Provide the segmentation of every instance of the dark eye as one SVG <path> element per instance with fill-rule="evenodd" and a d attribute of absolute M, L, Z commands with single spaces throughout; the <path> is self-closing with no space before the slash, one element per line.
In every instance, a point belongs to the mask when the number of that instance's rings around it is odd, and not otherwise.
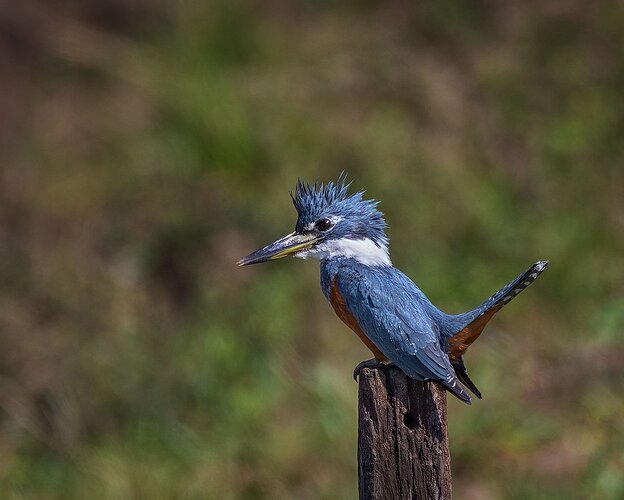
<path fill-rule="evenodd" d="M 326 231 L 332 227 L 332 222 L 329 218 L 325 218 L 318 220 L 315 224 L 315 228 L 320 231 Z"/>

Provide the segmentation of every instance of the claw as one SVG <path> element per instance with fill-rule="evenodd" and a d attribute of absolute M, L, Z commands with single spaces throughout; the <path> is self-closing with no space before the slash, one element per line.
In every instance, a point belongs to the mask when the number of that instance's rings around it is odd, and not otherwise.
<path fill-rule="evenodd" d="M 358 382 L 359 372 L 364 368 L 371 368 L 376 367 L 382 364 L 375 358 L 371 358 L 373 359 L 366 360 L 359 363 L 355 368 L 353 372 L 353 377 L 356 382 Z"/>

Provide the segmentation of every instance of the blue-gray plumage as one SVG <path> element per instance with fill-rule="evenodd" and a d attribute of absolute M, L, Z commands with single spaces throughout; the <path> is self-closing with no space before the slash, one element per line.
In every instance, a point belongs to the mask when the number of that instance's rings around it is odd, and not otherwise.
<path fill-rule="evenodd" d="M 436 308 L 423 293 L 405 274 L 393 267 L 388 254 L 388 239 L 384 231 L 386 226 L 383 215 L 377 208 L 378 202 L 363 199 L 363 191 L 348 196 L 348 185 L 342 178 L 338 182 L 311 186 L 299 181 L 292 199 L 299 215 L 294 232 L 240 260 L 239 265 L 253 264 L 292 255 L 299 258 L 317 258 L 321 264 L 321 286 L 324 294 L 341 320 L 353 330 L 375 355 L 374 359 L 360 364 L 356 369 L 379 363 L 393 363 L 415 380 L 439 380 L 452 394 L 469 404 L 471 400 L 462 383 L 481 399 L 481 394 L 467 374 L 463 359 L 466 349 L 474 342 L 493 315 L 538 277 L 547 265 L 546 260 L 538 262 L 478 307 L 463 314 L 449 315 Z"/>

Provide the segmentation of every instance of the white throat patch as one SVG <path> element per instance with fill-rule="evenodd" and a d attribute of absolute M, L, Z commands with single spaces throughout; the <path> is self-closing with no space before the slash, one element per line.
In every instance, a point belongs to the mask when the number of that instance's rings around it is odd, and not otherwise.
<path fill-rule="evenodd" d="M 354 240 L 354 239 L 345 238 L 324 242 L 311 249 L 298 252 L 294 256 L 297 258 L 305 259 L 309 257 L 320 260 L 330 257 L 336 257 L 353 258 L 363 264 L 370 266 L 392 266 L 387 247 L 377 245 L 375 242 L 368 238 Z"/>

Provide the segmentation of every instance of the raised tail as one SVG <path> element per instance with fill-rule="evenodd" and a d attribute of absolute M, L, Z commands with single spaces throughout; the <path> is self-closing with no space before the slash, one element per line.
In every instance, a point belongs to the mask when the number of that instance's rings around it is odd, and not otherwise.
<path fill-rule="evenodd" d="M 481 305 L 469 312 L 460 315 L 449 317 L 450 332 L 446 339 L 444 346 L 457 377 L 466 387 L 480 399 L 482 398 L 481 392 L 469 377 L 462 356 L 470 345 L 479 337 L 485 326 L 494 315 L 498 311 L 528 286 L 535 281 L 548 265 L 548 261 L 538 261 L 526 271 L 493 295 Z"/>
<path fill-rule="evenodd" d="M 482 304 L 470 312 L 452 317 L 455 324 L 455 333 L 451 333 L 447 338 L 445 348 L 451 362 L 459 360 L 469 346 L 479 337 L 485 326 L 494 315 L 498 311 L 532 283 L 536 280 L 548 265 L 548 261 L 538 261 L 527 270 L 492 296 Z M 467 381 L 471 380 L 465 374 Z M 461 371 L 465 372 L 465 367 Z"/>
<path fill-rule="evenodd" d="M 484 314 L 489 309 L 496 307 L 501 308 L 505 305 L 537 279 L 537 278 L 545 269 L 549 263 L 548 261 L 538 261 L 527 270 L 507 285 L 493 295 L 481 305 L 477 309 L 480 315 Z"/>

